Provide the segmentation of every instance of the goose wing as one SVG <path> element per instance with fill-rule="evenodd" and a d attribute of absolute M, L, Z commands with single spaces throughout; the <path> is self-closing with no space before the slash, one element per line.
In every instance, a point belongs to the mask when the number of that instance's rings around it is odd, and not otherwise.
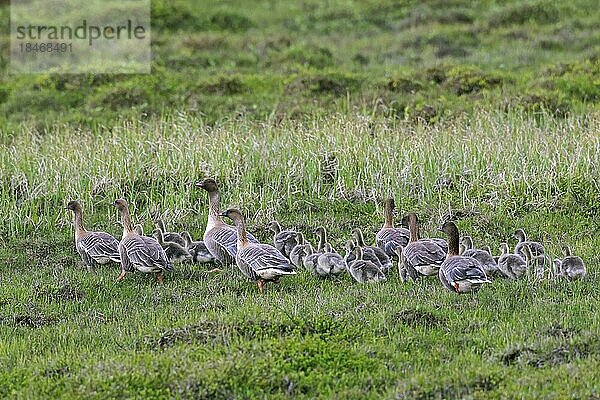
<path fill-rule="evenodd" d="M 476 249 L 467 249 L 462 255 L 466 257 L 470 257 L 474 258 L 479 261 L 481 265 L 487 274 L 497 271 L 498 267 L 492 256 L 484 250 Z"/>
<path fill-rule="evenodd" d="M 434 241 L 423 239 L 409 244 L 404 248 L 403 252 L 406 259 L 412 266 L 427 265 L 441 265 L 446 257 L 446 252 Z"/>
<path fill-rule="evenodd" d="M 91 232 L 80 239 L 78 242 L 79 248 L 95 261 L 104 258 L 108 258 L 113 261 L 118 262 L 120 261 L 120 256 L 118 248 L 120 242 L 110 234 L 103 232 Z"/>
<path fill-rule="evenodd" d="M 376 245 L 381 249 L 386 252 L 387 256 L 395 256 L 394 249 L 399 246 L 406 246 L 409 241 L 409 237 L 410 233 L 408 229 L 404 228 L 382 228 L 376 235 Z"/>
<path fill-rule="evenodd" d="M 239 252 L 238 257 L 251 267 L 255 271 L 257 275 L 264 279 L 273 279 L 281 275 L 295 274 L 294 267 L 290 263 L 288 259 L 280 253 L 277 249 L 272 246 L 264 244 L 257 244 L 244 247 Z"/>
<path fill-rule="evenodd" d="M 166 270 L 171 270 L 172 266 L 170 263 L 164 250 L 156 240 L 152 238 L 144 236 L 133 236 L 122 240 L 122 246 L 130 263 L 134 265 L 140 265 L 148 268 L 157 267 Z"/>
<path fill-rule="evenodd" d="M 454 282 L 466 280 L 481 282 L 485 282 L 489 281 L 479 261 L 471 257 L 457 256 L 448 258 L 442 265 L 441 268 L 444 272 L 446 279 L 451 282 Z"/>
<path fill-rule="evenodd" d="M 237 234 L 236 230 L 232 227 L 228 225 L 223 225 L 216 228 L 211 231 L 211 238 L 214 243 L 221 247 L 234 259 L 237 252 Z"/>

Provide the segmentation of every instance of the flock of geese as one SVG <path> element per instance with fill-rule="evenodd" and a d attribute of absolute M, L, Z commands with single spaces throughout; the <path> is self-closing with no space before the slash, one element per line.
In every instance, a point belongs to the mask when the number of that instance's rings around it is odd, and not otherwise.
<path fill-rule="evenodd" d="M 353 239 L 345 243 L 345 255 L 339 254 L 327 240 L 327 233 L 324 227 L 319 227 L 313 232 L 319 237 L 316 249 L 299 231 L 284 230 L 276 220 L 269 225 L 274 234 L 274 245 L 260 243 L 246 228 L 242 213 L 236 209 L 220 210 L 218 185 L 214 179 L 208 178 L 194 184 L 208 193 L 209 205 L 208 221 L 202 241 L 194 241 L 188 232 L 167 232 L 161 218 L 153 218 L 156 226 L 151 237 L 144 235 L 141 225 L 133 226 L 127 202 L 121 198 L 113 203 L 120 213 L 123 230 L 121 241 L 106 232 L 89 231 L 84 228 L 81 205 L 76 201 L 70 201 L 66 207 L 73 212 L 76 250 L 88 267 L 113 262 L 121 264 L 121 272 L 117 279 L 122 280 L 128 272 L 154 273 L 158 282 L 163 283 L 163 272 L 172 270 L 175 262 L 218 263 L 228 265 L 235 263 L 246 277 L 256 282 L 262 292 L 265 282 L 277 282 L 282 276 L 293 275 L 303 269 L 321 278 L 332 277 L 347 273 L 360 283 L 385 281 L 393 268 L 393 261 L 397 259 L 397 268 L 402 281 L 437 275 L 445 288 L 458 293 L 473 291 L 495 279 L 518 279 L 531 274 L 540 279 L 550 277 L 574 280 L 583 278 L 587 272 L 581 257 L 572 255 L 568 245 L 563 244 L 564 258 L 551 260 L 541 243 L 528 240 L 522 228 L 514 232 L 518 242 L 512 254 L 507 243 L 501 245 L 502 254 L 494 258 L 488 246 L 480 249 L 474 248 L 471 236 L 460 237 L 457 226 L 451 221 L 445 222 L 439 229 L 447 235 L 448 241 L 437 238 L 420 238 L 419 233 L 419 222 L 415 213 L 410 213 L 402 219 L 402 228 L 393 225 L 394 199 L 387 199 L 384 208 L 385 223 L 375 238 L 375 246 L 367 245 L 360 228 L 352 230 Z M 235 225 L 224 223 L 223 217 L 231 219 Z"/>

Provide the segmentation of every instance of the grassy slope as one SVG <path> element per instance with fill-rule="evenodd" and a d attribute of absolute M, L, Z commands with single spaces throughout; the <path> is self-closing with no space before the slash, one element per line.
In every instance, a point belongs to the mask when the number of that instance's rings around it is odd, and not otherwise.
<path fill-rule="evenodd" d="M 174 109 L 202 115 L 210 123 L 235 113 L 261 119 L 268 115 L 302 115 L 351 107 L 366 113 L 432 120 L 451 117 L 479 105 L 498 109 L 521 108 L 534 111 L 543 106 L 560 115 L 590 109 L 600 97 L 598 59 L 600 34 L 596 26 L 600 15 L 594 0 L 579 0 L 563 4 L 547 1 L 509 2 L 429 1 L 425 2 L 367 1 L 294 2 L 290 1 L 230 2 L 221 4 L 168 0 L 155 0 L 153 4 L 153 74 L 145 76 L 110 75 L 94 76 L 17 76 L 6 73 L 6 60 L 0 71 L 0 98 L 1 122 L 11 131 L 27 120 L 41 130 L 56 122 L 68 122 L 92 125 L 124 117 L 142 118 L 161 115 Z M 1 46 L 8 48 L 8 38 L 4 35 Z M 8 16 L 8 8 L 2 7 L 0 12 Z"/>
<path fill-rule="evenodd" d="M 580 0 L 566 4 L 535 2 L 395 2 L 228 2 L 215 7 L 192 7 L 184 1 L 154 1 L 155 44 L 152 76 L 12 76 L 1 71 L 0 207 L 0 325 L 0 397 L 257 397 L 276 396 L 382 398 L 593 398 L 600 393 L 598 286 L 600 147 L 598 139 L 598 12 L 595 2 Z M 216 176 L 224 189 L 224 203 L 246 209 L 252 231 L 266 242 L 268 220 L 276 218 L 307 233 L 319 223 L 328 226 L 338 248 L 354 226 L 361 226 L 371 238 L 381 223 L 381 199 L 393 194 L 402 211 L 415 210 L 424 218 L 424 230 L 431 235 L 443 217 L 451 213 L 476 241 L 497 247 L 519 225 L 557 256 L 559 242 L 566 240 L 588 263 L 590 280 L 573 284 L 497 282 L 473 296 L 454 296 L 433 280 L 413 285 L 398 283 L 395 272 L 384 286 L 358 286 L 347 278 L 341 283 L 317 280 L 303 274 L 271 287 L 263 297 L 236 271 L 208 277 L 201 268 L 182 267 L 159 288 L 147 277 L 135 275 L 118 285 L 113 282 L 118 271 L 107 267 L 89 274 L 80 267 L 72 249 L 69 216 L 62 208 L 68 198 L 82 199 L 88 225 L 119 234 L 112 200 L 125 195 L 134 205 L 135 216 L 149 228 L 149 213 L 153 204 L 164 210 L 174 229 L 186 228 L 199 237 L 205 220 L 205 197 L 190 185 L 204 175 Z M 323 159 L 335 156 L 334 181 L 327 180 Z"/>

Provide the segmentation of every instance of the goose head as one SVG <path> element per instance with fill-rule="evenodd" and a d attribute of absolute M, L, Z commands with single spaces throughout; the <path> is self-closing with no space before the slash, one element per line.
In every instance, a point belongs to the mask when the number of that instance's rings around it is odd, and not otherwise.
<path fill-rule="evenodd" d="M 243 220 L 243 217 L 241 213 L 238 209 L 232 208 L 230 208 L 225 211 L 220 213 L 219 215 L 223 217 L 227 217 L 235 221 L 238 220 Z"/>
<path fill-rule="evenodd" d="M 344 245 L 344 249 L 345 249 L 347 253 L 351 253 L 355 247 L 355 245 L 353 241 L 351 240 L 347 240 Z"/>
<path fill-rule="evenodd" d="M 128 210 L 128 204 L 126 200 L 122 199 L 118 199 L 112 204 L 116 207 L 119 212 L 122 212 Z"/>
<path fill-rule="evenodd" d="M 75 212 L 81 212 L 82 210 L 82 208 L 79 202 L 74 200 L 72 200 L 67 204 L 66 209 Z"/>
<path fill-rule="evenodd" d="M 571 256 L 571 252 L 570 248 L 567 244 L 563 243 L 561 246 L 562 249 L 565 256 L 566 257 L 567 257 Z"/>
<path fill-rule="evenodd" d="M 363 234 L 360 228 L 355 228 L 352 230 L 352 234 L 358 246 L 363 246 L 365 245 L 364 238 Z"/>
<path fill-rule="evenodd" d="M 473 242 L 471 237 L 467 235 L 463 236 L 460 243 L 464 246 L 465 250 L 468 250 L 473 248 Z"/>
<path fill-rule="evenodd" d="M 152 233 L 152 236 L 156 239 L 158 243 L 162 245 L 164 240 L 163 232 L 158 228 L 155 228 Z"/>
<path fill-rule="evenodd" d="M 509 252 L 509 248 L 507 243 L 501 243 L 500 248 L 501 255 L 508 254 Z"/>
<path fill-rule="evenodd" d="M 186 242 L 186 246 L 190 246 L 191 242 L 192 244 L 192 239 L 190 233 L 187 231 L 183 231 L 182 233 L 181 231 L 181 235 L 185 242 Z"/>
<path fill-rule="evenodd" d="M 325 228 L 322 226 L 316 227 L 313 231 L 314 234 L 321 235 L 325 233 Z"/>
<path fill-rule="evenodd" d="M 415 225 L 419 223 L 418 217 L 417 217 L 416 213 L 412 212 L 404 216 L 401 221 L 401 225 L 406 227 L 410 227 L 411 225 Z"/>
<path fill-rule="evenodd" d="M 523 242 L 526 241 L 526 237 L 525 233 L 523 229 L 519 228 L 514 232 L 514 236 L 519 242 Z"/>
<path fill-rule="evenodd" d="M 210 193 L 210 192 L 214 192 L 218 190 L 217 184 L 215 180 L 212 178 L 206 178 L 206 179 L 199 181 L 195 183 L 195 187 L 203 189 Z"/>
<path fill-rule="evenodd" d="M 276 234 L 280 233 L 282 229 L 280 224 L 276 221 L 273 221 L 269 223 L 269 229 Z"/>

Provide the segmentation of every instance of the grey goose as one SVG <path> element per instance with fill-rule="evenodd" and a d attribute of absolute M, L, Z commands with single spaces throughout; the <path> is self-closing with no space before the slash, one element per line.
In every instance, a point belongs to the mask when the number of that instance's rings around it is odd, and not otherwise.
<path fill-rule="evenodd" d="M 123 199 L 117 199 L 114 204 L 120 213 L 123 227 L 123 235 L 119 245 L 119 249 L 121 265 L 121 273 L 117 279 L 118 281 L 122 280 L 127 272 L 132 272 L 136 270 L 145 273 L 155 273 L 157 281 L 163 283 L 163 273 L 173 269 L 164 250 L 154 238 L 138 235 L 135 231 L 132 225 L 127 202 Z"/>

